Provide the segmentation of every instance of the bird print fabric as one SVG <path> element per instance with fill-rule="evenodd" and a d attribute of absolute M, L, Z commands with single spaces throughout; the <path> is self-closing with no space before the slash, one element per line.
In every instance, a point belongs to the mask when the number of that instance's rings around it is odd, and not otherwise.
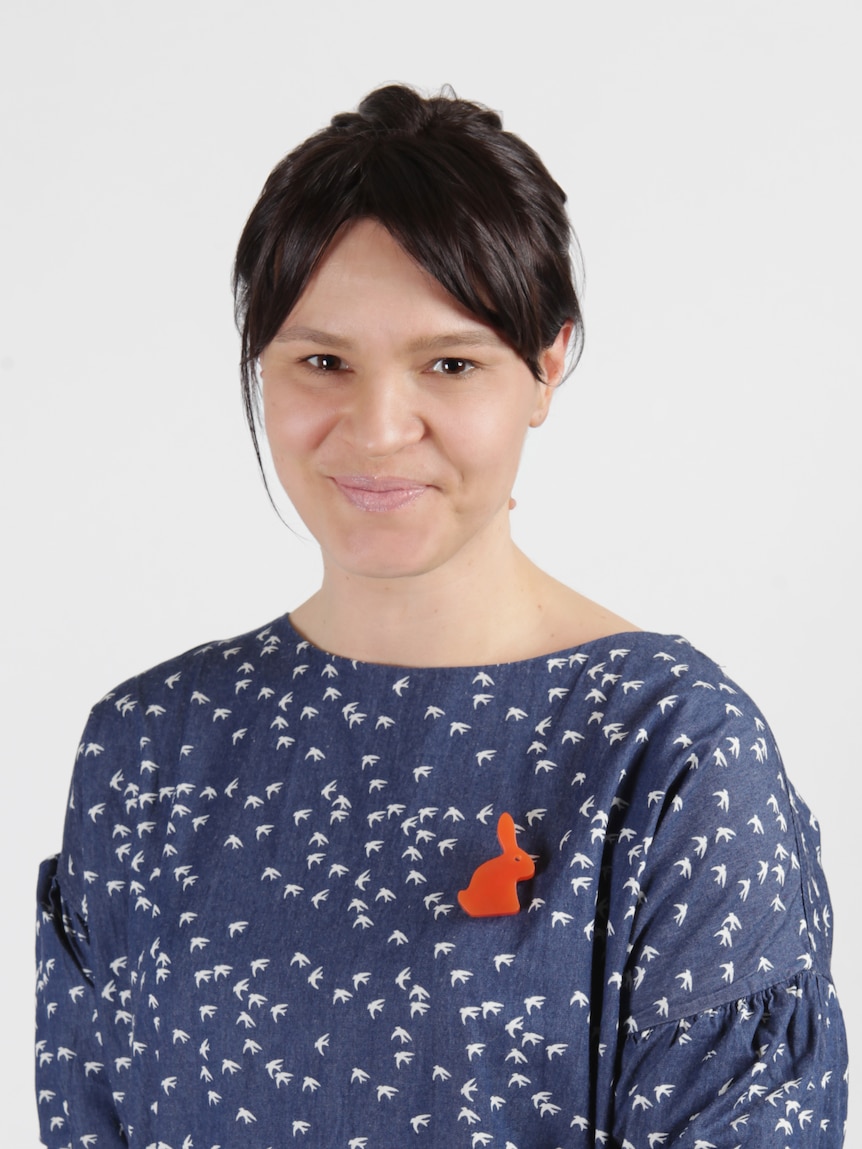
<path fill-rule="evenodd" d="M 282 618 L 256 633 L 193 650 L 122 685 L 95 705 L 77 753 L 62 853 L 42 865 L 39 886 L 37 1037 L 38 1107 L 45 1146 L 149 1149 L 416 1148 L 571 1149 L 600 1145 L 622 1149 L 841 1146 L 846 1108 L 846 1041 L 829 971 L 832 924 L 816 821 L 789 782 L 768 727 L 746 694 L 684 639 L 633 631 L 545 657 L 495 666 L 410 669 L 349 661 L 314 648 Z M 519 913 L 471 918 L 457 902 L 478 866 L 499 851 L 496 825 L 507 810 L 535 873 L 518 884 Z"/>

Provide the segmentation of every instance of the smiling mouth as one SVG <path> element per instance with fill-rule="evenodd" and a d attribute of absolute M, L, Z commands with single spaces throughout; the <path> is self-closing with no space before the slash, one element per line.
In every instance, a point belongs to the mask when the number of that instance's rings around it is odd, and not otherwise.
<path fill-rule="evenodd" d="M 427 490 L 427 485 L 416 481 L 400 477 L 382 478 L 354 475 L 333 476 L 333 481 L 344 496 L 352 505 L 366 511 L 379 513 L 397 510 L 416 501 Z"/>

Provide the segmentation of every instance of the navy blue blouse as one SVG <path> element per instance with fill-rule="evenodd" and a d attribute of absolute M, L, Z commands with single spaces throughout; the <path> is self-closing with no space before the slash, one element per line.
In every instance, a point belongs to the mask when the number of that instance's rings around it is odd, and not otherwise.
<path fill-rule="evenodd" d="M 122 685 L 95 705 L 78 751 L 62 853 L 40 871 L 37 1063 L 42 1137 L 48 1147 L 204 1149 L 455 1147 L 506 1149 L 841 1146 L 846 1112 L 846 1041 L 829 971 L 832 923 L 815 819 L 788 781 L 768 727 L 747 695 L 682 638 L 632 631 L 541 658 L 488 667 L 411 669 L 355 662 L 325 653 L 301 639 L 286 617 L 253 634 L 193 650 Z M 518 885 L 520 913 L 474 918 L 457 901 L 479 864 L 502 853 L 495 831 L 505 810 L 536 873 Z"/>

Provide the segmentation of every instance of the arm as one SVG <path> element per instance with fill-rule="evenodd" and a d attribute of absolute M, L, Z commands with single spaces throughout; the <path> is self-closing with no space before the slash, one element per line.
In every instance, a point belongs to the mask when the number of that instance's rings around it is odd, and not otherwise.
<path fill-rule="evenodd" d="M 657 728 L 650 733 L 653 747 L 663 746 L 657 758 L 648 759 L 631 800 L 637 805 L 652 801 L 657 814 L 640 852 L 613 857 L 616 919 L 631 922 L 614 1069 L 613 1131 L 619 1145 L 655 1148 L 685 1135 L 683 1143 L 701 1147 L 841 1146 L 847 1101 L 847 1049 L 842 1017 L 830 978 L 831 912 L 816 821 L 787 778 L 771 733 L 749 698 L 725 682 L 723 689 L 680 692 L 680 705 L 673 715 L 670 744 L 682 748 L 671 758 Z"/>
<path fill-rule="evenodd" d="M 677 1143 L 705 1147 L 812 1147 L 838 1149 L 842 1145 L 847 1099 L 846 1066 L 847 1052 L 841 1013 L 830 982 L 815 973 L 801 973 L 753 994 L 628 1037 L 622 1049 L 616 1097 L 616 1144 L 653 1147 Z"/>
<path fill-rule="evenodd" d="M 53 857 L 41 865 L 37 893 L 36 1077 L 38 1110 L 42 1143 L 50 1149 L 65 1149 L 73 1144 L 119 1147 L 128 1145 L 115 1109 L 101 1033 L 100 1004 L 91 975 L 82 965 L 82 927 L 63 900 L 57 873 L 58 859 Z"/>
<path fill-rule="evenodd" d="M 96 925 L 93 908 L 111 900 L 105 894 L 113 832 L 122 816 L 122 794 L 103 785 L 109 753 L 100 758 L 102 747 L 119 740 L 108 736 L 109 715 L 99 717 L 97 706 L 85 730 L 72 779 L 61 855 L 44 862 L 40 869 L 37 896 L 36 1076 L 38 1111 L 43 1143 L 51 1149 L 92 1145 L 114 1149 L 128 1144 L 118 1110 L 123 1095 L 117 1083 L 128 1044 L 127 1034 L 121 1034 L 117 1016 L 128 962 L 116 960 L 123 951 L 123 911 L 118 898 Z M 103 793 L 116 794 L 117 809 L 106 809 Z M 86 747 L 100 751 L 87 754 Z"/>

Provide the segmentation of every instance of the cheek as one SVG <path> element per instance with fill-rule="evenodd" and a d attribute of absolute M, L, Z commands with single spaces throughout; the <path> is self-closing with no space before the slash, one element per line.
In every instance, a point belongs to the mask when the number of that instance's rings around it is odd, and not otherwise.
<path fill-rule="evenodd" d="M 528 424 L 528 417 L 520 408 L 513 412 L 492 407 L 477 414 L 475 418 L 463 419 L 451 429 L 451 442 L 457 445 L 455 449 L 463 472 L 473 474 L 492 484 L 495 477 L 504 486 L 511 483 L 519 465 Z"/>
<path fill-rule="evenodd" d="M 519 394 L 507 404 L 496 404 L 479 413 L 477 418 L 470 421 L 470 427 L 472 438 L 477 447 L 491 460 L 496 460 L 503 467 L 513 460 L 517 465 L 524 439 L 528 431 L 532 409 L 528 407 Z"/>
<path fill-rule="evenodd" d="M 274 459 L 302 455 L 314 449 L 325 438 L 332 423 L 332 416 L 318 404 L 310 404 L 294 394 L 269 394 L 264 388 L 263 407 L 264 429 Z"/>

